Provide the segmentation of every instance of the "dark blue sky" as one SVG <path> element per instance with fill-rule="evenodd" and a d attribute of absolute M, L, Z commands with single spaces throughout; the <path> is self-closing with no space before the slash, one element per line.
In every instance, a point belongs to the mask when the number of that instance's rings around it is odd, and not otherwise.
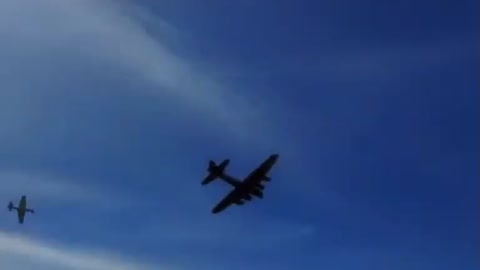
<path fill-rule="evenodd" d="M 126 269 L 144 269 L 137 265 L 128 268 L 114 254 L 154 265 L 152 269 L 433 269 L 474 269 L 478 267 L 478 152 L 478 73 L 478 1 L 263 1 L 147 1 L 103 3 L 88 1 L 68 5 L 52 0 L 42 3 L 0 3 L 0 55 L 0 98 L 1 112 L 0 180 L 6 188 L 0 194 L 5 202 L 26 193 L 38 213 L 19 228 L 7 211 L 0 220 L 0 251 L 5 250 L 4 266 L 22 270 L 31 269 L 22 256 L 34 252 L 31 262 L 45 261 L 45 269 L 60 264 L 78 269 L 106 269 L 120 265 Z M 263 199 L 241 207 L 232 207 L 216 217 L 210 214 L 211 209 L 231 188 L 219 181 L 201 188 L 208 160 L 232 159 L 227 171 L 242 178 L 272 152 L 281 154 Z M 105 264 L 93 265 L 93 259 L 104 260 Z M 52 249 L 56 256 L 45 254 L 45 248 Z"/>

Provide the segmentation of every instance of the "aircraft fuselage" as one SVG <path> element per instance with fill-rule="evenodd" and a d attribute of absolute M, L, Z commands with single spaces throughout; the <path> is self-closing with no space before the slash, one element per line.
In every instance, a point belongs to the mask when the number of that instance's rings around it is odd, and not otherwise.
<path fill-rule="evenodd" d="M 23 225 L 24 217 L 27 212 L 34 213 L 34 210 L 32 209 L 27 208 L 27 205 L 26 196 L 22 196 L 19 202 L 18 207 L 15 207 L 12 202 L 9 202 L 8 207 L 9 211 L 14 210 L 16 210 L 18 218 L 19 223 Z"/>
<path fill-rule="evenodd" d="M 215 171 L 215 175 L 211 174 L 213 170 L 210 170 L 215 164 L 212 160 L 210 163 L 209 170 L 210 174 L 202 181 L 202 185 L 208 184 L 210 182 L 215 178 L 220 178 L 235 188 L 212 209 L 212 213 L 216 214 L 222 211 L 232 204 L 237 205 L 243 205 L 247 201 L 252 200 L 252 196 L 263 198 L 263 190 L 265 187 L 262 183 L 262 181 L 270 181 L 271 179 L 267 175 L 280 156 L 277 154 L 272 154 L 255 169 L 242 181 L 225 173 L 224 170 L 226 166 L 222 167 L 222 174 L 219 173 L 220 170 Z M 227 164 L 229 160 L 225 160 L 222 164 Z"/>

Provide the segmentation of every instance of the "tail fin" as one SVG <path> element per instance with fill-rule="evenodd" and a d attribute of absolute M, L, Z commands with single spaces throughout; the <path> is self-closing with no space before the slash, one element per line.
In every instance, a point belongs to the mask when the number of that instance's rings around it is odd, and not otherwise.
<path fill-rule="evenodd" d="M 11 201 L 9 202 L 7 207 L 9 211 L 13 211 L 12 210 L 14 207 L 13 203 Z"/>
<path fill-rule="evenodd" d="M 208 166 L 208 174 L 201 183 L 202 185 L 206 185 L 223 175 L 226 168 L 229 162 L 229 159 L 226 159 L 223 161 L 218 166 L 214 161 L 210 160 Z"/>

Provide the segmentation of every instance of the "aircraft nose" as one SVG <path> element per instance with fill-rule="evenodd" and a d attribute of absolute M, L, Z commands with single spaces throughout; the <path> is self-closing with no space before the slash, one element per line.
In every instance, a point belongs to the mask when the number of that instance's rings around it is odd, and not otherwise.
<path fill-rule="evenodd" d="M 275 159 L 275 160 L 279 158 L 279 154 L 273 154 L 272 153 L 271 158 Z"/>

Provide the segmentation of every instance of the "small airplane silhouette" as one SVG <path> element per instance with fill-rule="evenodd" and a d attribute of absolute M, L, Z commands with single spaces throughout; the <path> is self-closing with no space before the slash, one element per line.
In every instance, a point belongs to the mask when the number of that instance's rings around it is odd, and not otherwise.
<path fill-rule="evenodd" d="M 232 204 L 239 205 L 246 203 L 242 200 L 250 201 L 252 199 L 252 195 L 261 199 L 263 198 L 263 191 L 265 187 L 261 182 L 264 181 L 270 182 L 271 178 L 267 176 L 268 173 L 279 158 L 279 154 L 272 154 L 255 169 L 242 181 L 239 180 L 223 172 L 231 160 L 226 159 L 218 165 L 213 161 L 209 160 L 208 170 L 208 174 L 201 183 L 202 185 L 206 185 L 217 179 L 221 179 L 234 187 L 234 189 L 212 209 L 212 213 L 216 214 L 224 210 Z"/>
<path fill-rule="evenodd" d="M 24 218 L 26 213 L 28 212 L 33 214 L 35 210 L 27 208 L 27 200 L 25 195 L 23 195 L 20 200 L 19 205 L 18 207 L 15 207 L 11 201 L 9 203 L 7 207 L 9 211 L 16 210 L 18 215 L 18 222 L 21 224 L 25 223 L 24 222 Z"/>

